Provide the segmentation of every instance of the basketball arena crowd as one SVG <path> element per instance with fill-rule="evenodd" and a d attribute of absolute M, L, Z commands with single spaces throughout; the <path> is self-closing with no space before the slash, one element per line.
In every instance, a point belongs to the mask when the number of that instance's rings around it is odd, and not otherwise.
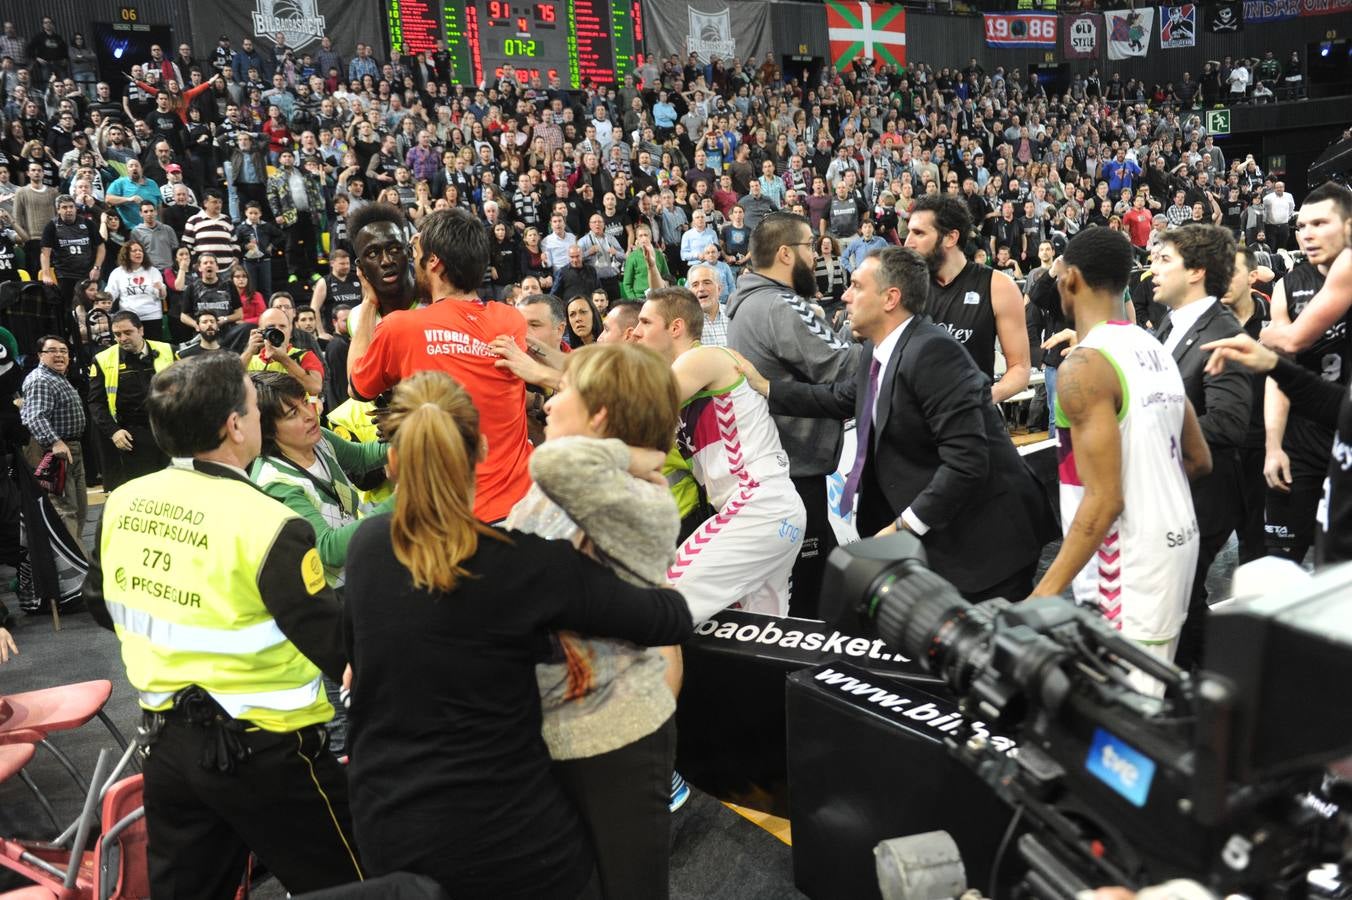
<path fill-rule="evenodd" d="M 89 558 L 81 597 L 63 606 L 114 631 L 141 707 L 149 874 L 155 897 L 232 897 L 251 866 L 265 866 L 292 894 L 421 878 L 433 897 L 667 897 L 671 822 L 691 792 L 673 766 L 683 641 L 723 609 L 814 619 L 826 556 L 841 540 L 910 531 L 922 541 L 930 567 L 972 601 L 1063 594 L 1185 670 L 1202 660 L 1208 569 L 1234 534 L 1240 559 L 1348 559 L 1348 462 L 1352 193 L 1332 181 L 1297 198 L 1252 156 L 1233 158 L 1203 126 L 1204 107 L 1304 99 L 1300 58 L 1198 60 L 1198 78 L 1161 86 L 1090 72 L 1057 96 L 1013 67 L 848 64 L 799 82 L 765 60 L 650 57 L 616 85 L 571 89 L 505 68 L 477 87 L 450 86 L 446 53 L 401 55 L 370 44 L 295 52 L 284 41 L 221 36 L 211 53 L 159 45 L 107 84 L 83 35 L 60 35 L 49 18 L 36 35 L 0 34 L 0 289 L 8 327 L 0 331 L 0 428 L 15 467 Z M 1057 444 L 1059 487 L 1040 483 L 1016 447 L 1044 431 Z M 24 635 L 0 628 L 0 660 L 23 651 Z M 43 615 L 51 598 L 29 589 L 20 610 Z"/>

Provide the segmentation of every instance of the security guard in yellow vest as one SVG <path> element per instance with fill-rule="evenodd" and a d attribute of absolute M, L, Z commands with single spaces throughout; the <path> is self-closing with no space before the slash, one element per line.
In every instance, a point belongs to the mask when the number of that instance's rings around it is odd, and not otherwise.
<path fill-rule="evenodd" d="M 327 413 L 326 417 L 329 428 L 342 438 L 355 443 L 374 443 L 380 440 L 379 431 L 371 416 L 376 407 L 374 403 L 349 398 Z M 354 482 L 360 490 L 360 498 L 363 503 L 378 503 L 393 495 L 393 486 L 381 471 L 374 471 L 358 479 Z"/>
<path fill-rule="evenodd" d="M 141 319 L 131 311 L 120 311 L 111 316 L 111 331 L 117 343 L 96 354 L 89 371 L 90 379 L 87 400 L 92 420 L 103 437 L 104 487 L 109 491 L 131 479 L 162 469 L 169 461 L 157 444 L 151 431 L 145 405 L 152 376 L 172 365 L 176 357 L 171 347 L 163 342 L 145 340 Z"/>
<path fill-rule="evenodd" d="M 147 752 L 144 768 L 149 870 L 154 897 L 230 898 L 241 882 L 250 850 L 257 854 L 290 893 L 299 894 L 362 879 L 352 836 L 345 774 L 327 747 L 324 724 L 333 714 L 320 673 L 340 680 L 346 666 L 339 605 L 328 588 L 310 525 L 249 482 L 245 470 L 262 448 L 256 391 L 235 354 L 214 353 L 181 361 L 154 377 L 146 404 L 154 434 L 173 461 L 169 467 L 116 489 L 106 501 L 83 594 L 95 620 L 118 634 L 129 681 L 140 695 Z"/>

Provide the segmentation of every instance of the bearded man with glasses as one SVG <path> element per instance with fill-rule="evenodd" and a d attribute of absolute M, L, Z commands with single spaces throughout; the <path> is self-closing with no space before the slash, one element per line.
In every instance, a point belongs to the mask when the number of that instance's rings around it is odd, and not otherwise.
<path fill-rule="evenodd" d="M 806 217 L 778 211 L 764 218 L 751 235 L 748 265 L 727 305 L 729 346 L 746 357 L 757 370 L 772 380 L 798 379 L 817 384 L 831 383 L 854 371 L 860 355 L 860 346 L 838 337 L 808 299 L 816 293 L 813 247 L 817 240 Z M 790 615 L 815 619 L 824 561 L 836 542 L 827 514 L 826 476 L 835 471 L 840 454 L 844 429 L 839 421 L 791 416 L 773 416 L 783 448 L 789 457 L 789 474 L 804 504 L 807 518 L 799 558 L 793 570 Z"/>

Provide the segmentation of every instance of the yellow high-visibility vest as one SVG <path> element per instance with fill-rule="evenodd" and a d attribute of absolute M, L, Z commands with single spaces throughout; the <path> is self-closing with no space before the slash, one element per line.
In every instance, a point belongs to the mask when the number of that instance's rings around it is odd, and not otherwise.
<path fill-rule="evenodd" d="M 378 430 L 369 415 L 375 408 L 374 403 L 350 398 L 326 414 L 329 428 L 341 437 L 354 443 L 373 443 L 379 440 Z M 373 504 L 381 502 L 394 494 L 394 487 L 387 479 L 378 487 L 368 490 L 358 491 L 363 504 Z"/>
<path fill-rule="evenodd" d="M 89 373 L 91 378 L 95 377 L 97 372 L 102 372 L 110 415 L 116 420 L 116 411 L 119 372 L 122 365 L 120 359 L 120 347 L 115 344 L 97 353 Z M 174 363 L 176 358 L 172 347 L 162 342 L 147 340 L 146 344 L 151 351 L 154 372 L 159 373 Z"/>
<path fill-rule="evenodd" d="M 177 460 L 170 467 L 128 483 L 107 496 L 99 546 L 104 599 L 119 638 L 129 681 L 138 690 L 141 707 L 155 712 L 168 709 L 176 692 L 195 684 L 209 693 L 229 715 L 275 733 L 292 731 L 331 719 L 334 711 L 324 692 L 321 671 L 290 642 L 263 603 L 257 581 L 258 572 L 282 527 L 297 515 L 250 483 L 197 471 Z M 301 563 L 306 586 L 316 593 L 324 587 L 324 573 L 316 550 Z"/>

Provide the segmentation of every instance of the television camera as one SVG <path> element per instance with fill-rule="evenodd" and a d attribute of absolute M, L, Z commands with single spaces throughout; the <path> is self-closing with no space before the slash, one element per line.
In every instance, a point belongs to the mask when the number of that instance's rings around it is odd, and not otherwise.
<path fill-rule="evenodd" d="M 885 642 L 944 678 L 964 712 L 1018 743 L 1005 752 L 977 731 L 961 729 L 944 740 L 951 752 L 1017 811 L 1005 841 L 1023 826 L 1017 845 L 1023 869 L 1016 882 L 1025 896 L 1068 899 L 1091 887 L 1117 885 L 1138 889 L 1174 879 L 1190 879 L 1219 895 L 1237 893 L 1257 897 L 1348 896 L 1352 858 L 1351 786 L 1328 772 L 1328 764 L 1352 754 L 1352 563 L 1323 572 L 1285 594 L 1228 603 L 1208 618 L 1205 669 L 1191 676 L 1123 637 L 1097 612 L 1058 597 L 970 604 L 947 582 L 926 567 L 923 547 L 913 535 L 901 533 L 837 548 L 830 557 L 822 595 L 826 620 L 875 630 Z M 883 843 L 877 856 L 884 896 L 915 899 L 935 893 L 889 893 L 886 886 L 915 874 L 888 870 L 895 858 Z M 1132 668 L 1159 680 L 1163 696 L 1144 695 L 1127 678 Z M 909 859 L 917 870 L 935 861 Z"/>

